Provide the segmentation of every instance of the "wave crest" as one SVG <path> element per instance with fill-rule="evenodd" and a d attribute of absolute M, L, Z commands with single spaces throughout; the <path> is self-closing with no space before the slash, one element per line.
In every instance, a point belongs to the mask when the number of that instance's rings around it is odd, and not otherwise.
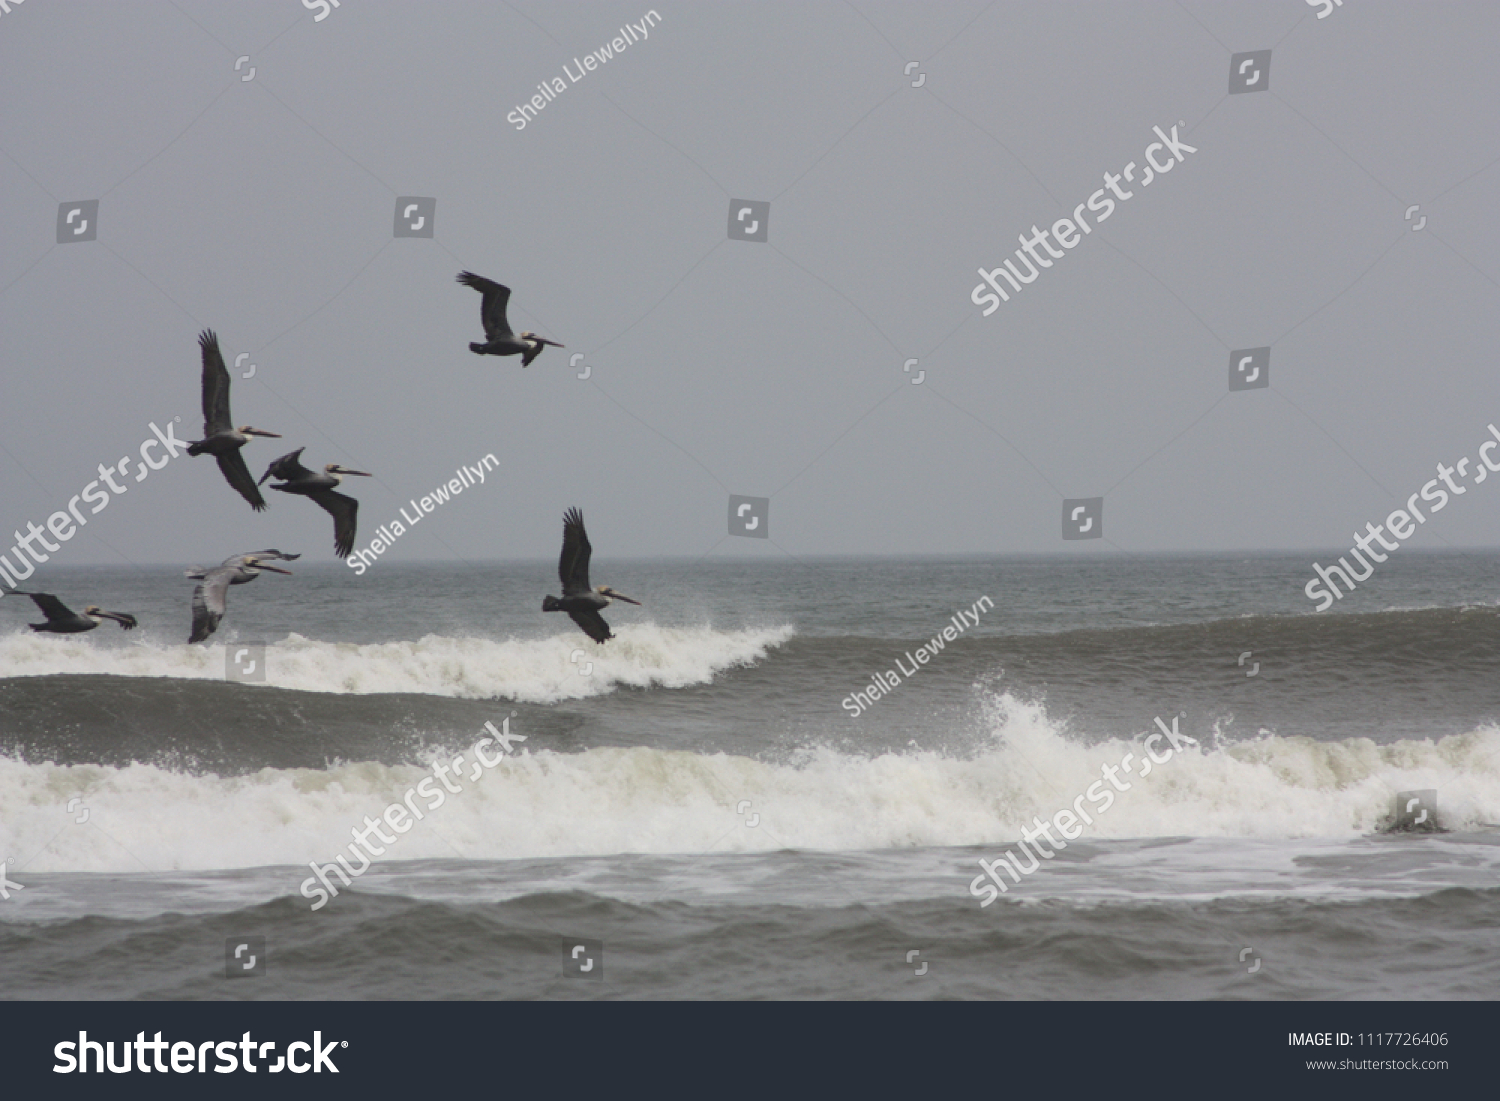
<path fill-rule="evenodd" d="M 625 626 L 609 644 L 597 645 L 572 632 L 541 639 L 499 641 L 429 635 L 416 641 L 367 644 L 320 642 L 295 633 L 266 647 L 264 683 L 281 688 L 340 694 L 407 693 L 478 699 L 505 698 L 528 703 L 545 703 L 603 695 L 620 687 L 683 687 L 710 682 L 719 671 L 756 662 L 795 634 L 791 627 L 719 632 L 708 627 L 674 628 L 647 623 Z M 104 649 L 81 639 L 47 637 L 29 633 L 0 637 L 0 677 L 82 674 L 224 680 L 227 648 L 243 647 L 243 641 L 191 646 L 140 642 Z"/>

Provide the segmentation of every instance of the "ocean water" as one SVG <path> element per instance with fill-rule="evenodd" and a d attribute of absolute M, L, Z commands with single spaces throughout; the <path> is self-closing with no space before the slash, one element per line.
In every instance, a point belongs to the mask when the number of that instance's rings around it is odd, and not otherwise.
<path fill-rule="evenodd" d="M 377 565 L 364 574 L 304 560 L 231 591 L 228 615 L 209 645 L 187 646 L 191 583 L 174 569 L 61 568 L 29 585 L 140 617 L 141 629 L 55 638 L 26 630 L 36 611 L 24 597 L 0 598 L 0 852 L 12 897 L 0 902 L 0 952 L 12 998 L 1490 998 L 1500 977 L 1500 555 L 1447 553 L 1395 557 L 1331 611 L 1316 615 L 1302 592 L 1314 555 L 610 562 L 606 580 L 645 603 L 605 613 L 618 637 L 601 648 L 539 604 L 556 580 L 549 561 L 454 567 Z M 1080 805 L 1091 820 L 1039 861 L 1022 832 Z M 1398 792 L 1435 791 L 1428 829 L 1398 830 Z M 986 893 L 982 865 L 1008 851 L 1037 867 Z M 231 976 L 225 947 L 263 938 L 253 974 Z M 231 661 L 256 661 L 261 683 L 226 680 Z M 894 687 L 864 708 L 852 699 L 879 677 Z M 341 854 L 358 876 L 324 872 L 334 896 L 314 874 Z"/>

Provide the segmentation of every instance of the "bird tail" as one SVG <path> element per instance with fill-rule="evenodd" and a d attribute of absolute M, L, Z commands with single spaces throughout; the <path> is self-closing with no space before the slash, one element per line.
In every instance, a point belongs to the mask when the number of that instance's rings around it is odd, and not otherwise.
<path fill-rule="evenodd" d="M 544 597 L 542 608 L 544 612 L 562 611 L 562 606 L 559 600 L 549 595 Z"/>
<path fill-rule="evenodd" d="M 468 345 L 472 353 L 479 354 L 485 354 L 485 345 L 478 343 L 472 342 Z"/>
<path fill-rule="evenodd" d="M 196 456 L 204 453 L 204 443 L 207 441 L 194 441 L 189 444 L 186 451 L 189 456 Z"/>

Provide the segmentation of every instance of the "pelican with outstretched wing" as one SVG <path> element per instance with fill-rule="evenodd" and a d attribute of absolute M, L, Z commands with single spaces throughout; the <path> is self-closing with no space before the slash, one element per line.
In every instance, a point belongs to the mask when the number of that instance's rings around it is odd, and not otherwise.
<path fill-rule="evenodd" d="M 190 443 L 186 450 L 191 457 L 206 453 L 213 455 L 226 481 L 257 511 L 264 510 L 267 506 L 247 468 L 240 450 L 253 436 L 280 438 L 278 434 L 248 426 L 234 428 L 229 405 L 230 376 L 223 360 L 215 333 L 204 329 L 199 338 L 202 360 L 202 404 L 204 420 L 204 439 Z"/>
<path fill-rule="evenodd" d="M 299 456 L 305 448 L 300 448 L 272 462 L 258 484 L 263 484 L 272 477 L 280 480 L 280 484 L 272 484 L 271 489 L 304 496 L 320 506 L 333 517 L 335 528 L 335 549 L 337 557 L 346 558 L 352 551 L 356 533 L 358 500 L 334 490 L 346 475 L 372 477 L 368 473 L 330 463 L 319 473 L 300 465 Z"/>
<path fill-rule="evenodd" d="M 590 589 L 589 572 L 591 548 L 581 513 L 577 508 L 571 508 L 565 513 L 563 546 L 559 563 L 559 575 L 562 587 L 562 599 L 546 595 L 542 607 L 543 612 L 564 611 L 595 642 L 602 643 L 614 636 L 599 612 L 616 600 L 638 605 L 642 603 L 603 585 Z"/>
<path fill-rule="evenodd" d="M 186 576 L 200 580 L 192 596 L 193 621 L 189 644 L 205 641 L 217 628 L 226 611 L 227 588 L 232 584 L 242 584 L 253 580 L 264 570 L 290 575 L 291 571 L 267 564 L 269 559 L 275 557 L 283 560 L 300 556 L 287 556 L 275 551 L 265 551 L 236 556 L 226 560 L 221 566 L 208 570 L 198 569 L 187 571 Z"/>
<path fill-rule="evenodd" d="M 511 292 L 510 288 L 465 270 L 456 277 L 457 281 L 482 293 L 481 316 L 487 343 L 470 342 L 469 347 L 473 353 L 503 356 L 522 354 L 522 366 L 527 367 L 541 352 L 545 346 L 565 347 L 561 344 L 541 337 L 529 331 L 523 331 L 518 335 L 512 332 L 507 319 L 507 307 Z"/>
<path fill-rule="evenodd" d="M 96 606 L 88 605 L 80 615 L 64 605 L 54 594 L 36 593 L 17 589 L 11 591 L 16 595 L 28 595 L 44 615 L 47 621 L 40 624 L 28 624 L 32 631 L 65 634 L 79 633 L 95 629 L 103 618 L 118 622 L 124 631 L 137 627 L 137 618 L 128 614 L 105 611 Z"/>

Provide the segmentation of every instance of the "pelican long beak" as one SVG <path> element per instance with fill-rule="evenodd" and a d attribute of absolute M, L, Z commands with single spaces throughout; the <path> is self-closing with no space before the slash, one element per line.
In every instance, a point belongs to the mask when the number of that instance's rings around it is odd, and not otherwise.
<path fill-rule="evenodd" d="M 137 621 L 135 617 L 128 614 L 107 612 L 96 613 L 103 618 L 107 618 L 116 621 L 125 630 L 134 629 L 137 625 Z"/>
<path fill-rule="evenodd" d="M 341 475 L 352 475 L 357 476 L 372 477 L 373 475 L 369 473 L 342 467 L 337 467 L 335 472 Z"/>
<path fill-rule="evenodd" d="M 641 602 L 632 598 L 623 595 L 611 589 L 608 594 L 613 599 L 630 603 L 638 606 L 642 606 Z"/>
<path fill-rule="evenodd" d="M 563 344 L 544 338 L 534 335 L 532 339 L 541 344 L 558 347 L 566 347 Z"/>
<path fill-rule="evenodd" d="M 258 562 L 253 565 L 258 570 L 269 571 L 291 576 L 291 571 L 274 566 L 264 562 Z"/>
<path fill-rule="evenodd" d="M 280 434 L 248 427 L 244 429 L 244 434 L 263 437 L 274 438 L 283 438 Z"/>

